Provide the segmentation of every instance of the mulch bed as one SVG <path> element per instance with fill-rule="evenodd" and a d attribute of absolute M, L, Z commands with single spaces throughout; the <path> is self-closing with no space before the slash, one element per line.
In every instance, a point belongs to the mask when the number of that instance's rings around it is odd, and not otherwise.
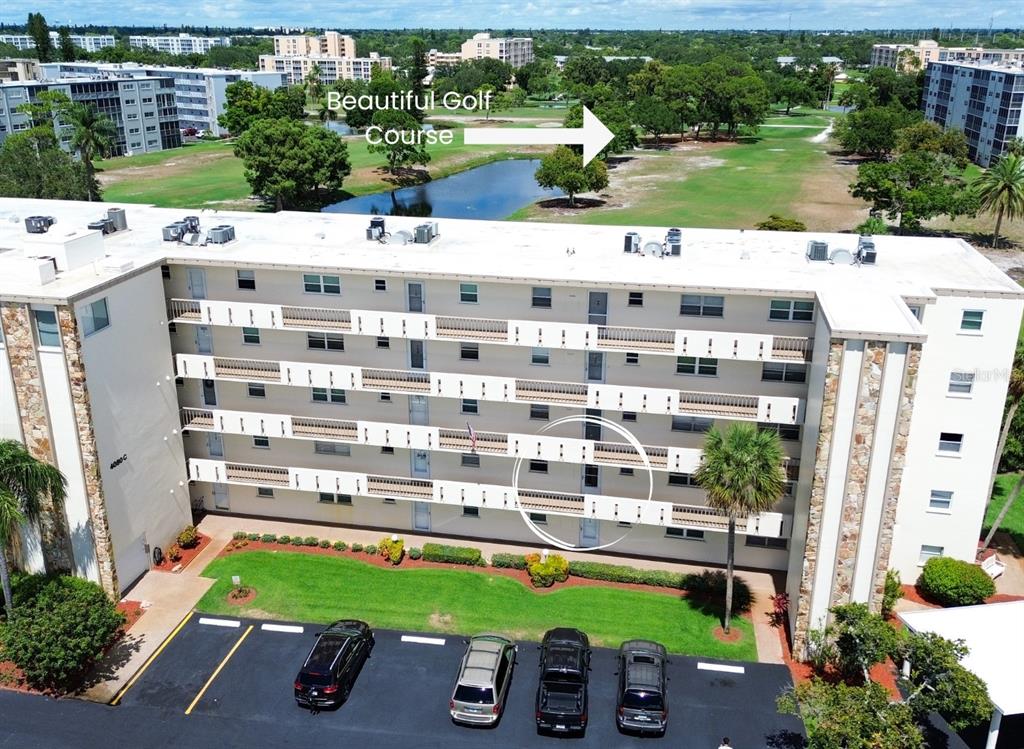
<path fill-rule="evenodd" d="M 929 608 L 942 608 L 942 606 L 926 598 L 916 585 L 909 585 L 905 584 L 901 586 L 903 591 L 904 599 Z M 987 604 L 1016 601 L 1024 600 L 1024 596 L 997 593 L 983 601 Z"/>
<path fill-rule="evenodd" d="M 129 631 L 134 624 L 138 621 L 145 612 L 139 601 L 127 600 L 122 600 L 116 605 L 117 610 L 125 615 L 125 623 L 122 629 L 122 633 Z"/>
<path fill-rule="evenodd" d="M 250 587 L 248 587 L 243 595 L 235 595 L 235 589 L 233 589 L 226 595 L 226 601 L 229 605 L 236 606 L 243 606 L 251 602 L 257 595 L 257 589 Z"/>
<path fill-rule="evenodd" d="M 196 546 L 188 549 L 181 549 L 181 558 L 176 562 L 171 562 L 167 557 L 167 549 L 164 549 L 164 557 L 163 562 L 159 565 L 153 564 L 151 569 L 155 571 L 170 572 L 175 567 L 179 565 L 183 569 L 209 544 L 210 538 L 198 532 L 199 543 Z"/>

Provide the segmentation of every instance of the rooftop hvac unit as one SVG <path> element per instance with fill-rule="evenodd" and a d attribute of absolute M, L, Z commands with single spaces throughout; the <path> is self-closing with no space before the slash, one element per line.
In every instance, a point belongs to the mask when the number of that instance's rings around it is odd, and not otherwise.
<path fill-rule="evenodd" d="M 200 220 L 198 216 L 186 216 L 181 223 L 183 223 L 185 228 L 184 233 L 198 233 L 200 230 Z"/>
<path fill-rule="evenodd" d="M 107 210 L 107 218 L 113 222 L 115 232 L 116 231 L 124 231 L 128 229 L 125 210 L 121 208 L 111 208 Z"/>
<path fill-rule="evenodd" d="M 235 230 L 233 226 L 229 225 L 219 225 L 210 229 L 207 234 L 207 242 L 215 244 L 225 244 L 235 239 Z"/>
<path fill-rule="evenodd" d="M 662 243 L 655 241 L 650 241 L 643 244 L 643 254 L 648 255 L 661 255 L 663 252 L 663 247 Z"/>
<path fill-rule="evenodd" d="M 862 264 L 876 264 L 877 252 L 872 236 L 863 235 L 858 238 L 857 257 L 858 262 Z"/>
<path fill-rule="evenodd" d="M 822 241 L 812 240 L 807 243 L 806 255 L 809 260 L 817 262 L 829 261 L 828 243 Z"/>
<path fill-rule="evenodd" d="M 387 236 L 387 244 L 393 244 L 403 245 L 413 242 L 413 234 L 406 230 L 399 230 Z"/>
<path fill-rule="evenodd" d="M 439 224 L 435 221 L 427 222 L 427 224 L 430 228 L 431 240 L 439 236 Z"/>
<path fill-rule="evenodd" d="M 369 226 L 366 231 L 366 236 L 367 240 L 378 241 L 382 239 L 385 234 L 385 219 L 382 217 L 371 217 Z"/>
<path fill-rule="evenodd" d="M 28 233 L 39 234 L 46 233 L 50 227 L 55 223 L 55 219 L 50 216 L 30 216 L 25 218 L 25 226 Z"/>
<path fill-rule="evenodd" d="M 370 218 L 370 227 L 379 229 L 381 233 L 385 233 L 385 218 L 381 216 L 376 216 Z"/>
<path fill-rule="evenodd" d="M 416 226 L 414 230 L 414 242 L 420 244 L 429 244 L 433 238 L 432 232 L 430 224 L 425 223 Z"/>
<path fill-rule="evenodd" d="M 853 254 L 848 250 L 840 248 L 832 251 L 830 258 L 831 263 L 835 265 L 853 265 L 856 261 Z"/>
<path fill-rule="evenodd" d="M 90 223 L 88 225 L 88 229 L 101 231 L 104 235 L 113 233 L 116 230 L 113 221 L 108 218 L 104 218 Z"/>
<path fill-rule="evenodd" d="M 626 232 L 624 239 L 624 252 L 629 253 L 636 253 L 640 252 L 641 236 L 636 232 Z"/>
<path fill-rule="evenodd" d="M 681 247 L 682 243 L 681 230 L 677 228 L 670 228 L 667 233 L 665 242 L 667 249 L 667 254 L 674 256 L 678 256 L 681 255 Z"/>
<path fill-rule="evenodd" d="M 164 241 L 168 241 L 177 242 L 181 240 L 186 231 L 186 227 L 185 223 L 179 221 L 163 227 L 162 232 L 162 237 Z"/>

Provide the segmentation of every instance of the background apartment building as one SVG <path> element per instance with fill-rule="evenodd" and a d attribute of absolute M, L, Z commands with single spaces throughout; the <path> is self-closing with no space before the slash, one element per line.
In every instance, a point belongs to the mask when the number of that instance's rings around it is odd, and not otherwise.
<path fill-rule="evenodd" d="M 15 58 L 4 58 L 0 60 L 0 82 L 8 82 L 34 80 L 39 77 L 39 65 L 38 60 Z"/>
<path fill-rule="evenodd" d="M 982 166 L 988 167 L 1005 152 L 1009 143 L 1024 136 L 1024 63 L 983 64 L 979 63 L 933 62 L 926 69 L 922 106 L 926 118 L 946 128 L 954 128 L 963 131 L 967 140 L 970 159 Z"/>
<path fill-rule="evenodd" d="M 130 35 L 129 40 L 129 45 L 134 48 L 150 48 L 158 51 L 176 55 L 195 54 L 205 54 L 212 48 L 218 46 L 231 46 L 231 37 L 201 37 L 193 36 L 187 33 L 180 33 L 176 35 L 153 36 L 139 35 Z"/>
<path fill-rule="evenodd" d="M 272 90 L 284 85 L 285 79 L 282 73 L 223 69 L 158 66 L 145 66 L 132 63 L 104 63 L 74 62 L 70 63 L 47 63 L 40 65 L 40 76 L 45 80 L 60 80 L 78 78 L 150 77 L 172 77 L 174 85 L 174 98 L 180 128 L 192 128 L 219 136 L 226 134 L 218 122 L 218 117 L 226 111 L 226 86 L 241 80 L 247 80 L 258 86 Z"/>
<path fill-rule="evenodd" d="M 314 69 L 319 71 L 319 80 L 326 85 L 341 80 L 360 80 L 367 81 L 371 79 L 374 68 L 392 69 L 392 61 L 390 57 L 383 57 L 372 51 L 367 58 L 345 57 L 260 55 L 259 61 L 260 71 L 282 75 L 287 86 L 302 84 Z"/>
<path fill-rule="evenodd" d="M 932 62 L 955 62 L 992 63 L 1017 62 L 1024 61 L 1024 49 L 988 49 L 980 47 L 941 47 L 935 40 L 921 40 L 916 44 L 873 44 L 870 66 L 875 67 L 886 67 L 905 70 L 912 67 L 923 70 Z"/>
<path fill-rule="evenodd" d="M 111 156 L 131 155 L 157 151 L 181 146 L 181 137 L 178 118 L 174 100 L 174 81 L 168 77 L 145 76 L 136 78 L 96 79 L 0 83 L 0 141 L 10 134 L 28 129 L 31 124 L 27 115 L 16 111 L 19 106 L 33 101 L 44 91 L 61 91 L 73 101 L 88 104 L 111 119 L 117 128 L 117 136 L 111 149 Z M 64 124 L 55 119 L 55 128 L 61 145 L 69 150 L 70 133 Z"/>
<path fill-rule="evenodd" d="M 447 67 L 459 65 L 463 61 L 462 52 L 445 52 L 434 49 L 430 49 L 426 55 L 428 67 Z"/>
<path fill-rule="evenodd" d="M 498 59 L 509 64 L 515 69 L 534 61 L 533 42 L 532 38 L 492 38 L 489 33 L 478 33 L 461 45 L 461 57 L 463 61 L 486 58 Z"/>
<path fill-rule="evenodd" d="M 274 56 L 312 56 L 335 57 L 356 57 L 356 49 L 355 40 L 350 36 L 341 34 L 335 31 L 327 31 L 321 36 L 304 35 L 283 35 L 274 37 Z"/>
<path fill-rule="evenodd" d="M 116 40 L 113 35 L 77 34 L 70 34 L 71 39 L 74 45 L 88 52 L 96 52 L 102 49 L 116 45 Z M 21 50 L 35 49 L 35 42 L 32 37 L 26 34 L 0 34 L 0 43 L 10 44 Z M 55 47 L 59 45 L 59 33 L 52 30 L 49 34 Z"/>
<path fill-rule="evenodd" d="M 639 242 L 619 228 L 445 220 L 440 226 L 390 218 L 382 243 L 358 215 L 214 213 L 183 222 L 181 212 L 133 205 L 90 230 L 103 209 L 96 204 L 0 199 L 0 435 L 25 440 L 35 454 L 57 463 L 70 482 L 66 515 L 25 541 L 29 568 L 65 560 L 115 593 L 145 570 L 154 545 L 166 546 L 188 518 L 189 503 L 214 511 L 538 545 L 519 513 L 568 543 L 609 544 L 618 552 L 716 564 L 725 560 L 726 523 L 693 480 L 707 430 L 740 420 L 778 431 L 787 457 L 788 490 L 770 512 L 739 519 L 738 565 L 786 572 L 797 640 L 835 604 L 855 600 L 878 606 L 886 569 L 895 568 L 909 581 L 932 555 L 974 558 L 1024 296 L 1019 286 L 961 240 L 882 236 L 860 248 L 856 237 L 800 234 L 642 228 Z M 645 448 L 651 470 L 617 432 L 601 423 L 554 424 L 561 416 L 599 416 L 630 431 Z M 53 216 L 58 229 L 27 234 L 26 217 Z"/>

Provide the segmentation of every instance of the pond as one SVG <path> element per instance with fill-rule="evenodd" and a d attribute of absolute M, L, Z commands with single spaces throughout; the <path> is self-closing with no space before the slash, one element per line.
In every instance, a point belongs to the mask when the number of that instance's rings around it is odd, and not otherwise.
<path fill-rule="evenodd" d="M 487 164 L 456 174 L 419 185 L 347 199 L 323 208 L 324 212 L 430 217 L 463 218 L 485 220 L 501 220 L 523 207 L 539 200 L 561 196 L 561 190 L 540 188 L 533 177 L 540 160 L 508 159 Z"/>

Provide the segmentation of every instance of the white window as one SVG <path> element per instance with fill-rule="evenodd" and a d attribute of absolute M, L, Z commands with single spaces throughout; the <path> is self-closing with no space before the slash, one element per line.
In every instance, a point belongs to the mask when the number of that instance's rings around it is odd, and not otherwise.
<path fill-rule="evenodd" d="M 341 404 L 345 404 L 347 399 L 345 390 L 341 389 L 312 387 L 312 401 L 317 402 Z"/>
<path fill-rule="evenodd" d="M 461 463 L 462 467 L 480 468 L 480 456 L 472 453 L 463 453 L 461 456 Z"/>
<path fill-rule="evenodd" d="M 630 307 L 643 307 L 644 303 L 644 296 L 643 292 L 629 292 L 627 304 Z"/>
<path fill-rule="evenodd" d="M 762 365 L 762 381 L 792 382 L 801 383 L 806 382 L 807 365 L 802 363 L 792 363 L 764 362 Z"/>
<path fill-rule="evenodd" d="M 384 403 L 388 403 L 392 402 L 392 397 L 390 392 L 383 391 L 379 393 L 378 397 L 378 401 Z"/>
<path fill-rule="evenodd" d="M 465 360 L 478 361 L 480 357 L 479 350 L 479 344 L 475 343 L 463 342 L 460 345 L 460 359 Z"/>
<path fill-rule="evenodd" d="M 478 518 L 480 515 L 479 507 L 464 505 L 462 509 L 462 513 L 463 517 L 469 517 Z"/>
<path fill-rule="evenodd" d="M 390 455 L 394 455 L 394 446 L 381 446 L 381 454 Z"/>
<path fill-rule="evenodd" d="M 687 316 L 714 317 L 723 317 L 724 311 L 724 296 L 682 294 L 680 305 L 680 315 Z"/>
<path fill-rule="evenodd" d="M 268 437 L 260 435 L 254 435 L 252 439 L 253 445 L 254 448 L 265 449 L 270 449 L 270 442 Z"/>
<path fill-rule="evenodd" d="M 320 492 L 319 495 L 319 502 L 326 503 L 332 503 L 346 505 L 352 505 L 352 496 L 347 494 L 339 494 Z"/>
<path fill-rule="evenodd" d="M 546 348 L 533 347 L 531 353 L 531 364 L 536 365 L 550 365 L 550 351 Z"/>
<path fill-rule="evenodd" d="M 924 565 L 929 559 L 942 556 L 944 549 L 942 546 L 930 545 L 922 545 L 920 549 L 919 560 L 918 565 Z"/>
<path fill-rule="evenodd" d="M 269 487 L 257 487 L 257 496 L 263 498 L 274 498 L 274 492 L 273 488 Z"/>
<path fill-rule="evenodd" d="M 552 306 L 552 289 L 549 287 L 533 287 L 532 291 L 531 306 L 535 308 L 546 308 L 550 309 Z"/>
<path fill-rule="evenodd" d="M 971 372 L 966 372 L 952 371 L 950 375 L 948 387 L 948 393 L 953 394 L 967 395 L 971 394 L 975 377 L 975 373 Z"/>
<path fill-rule="evenodd" d="M 947 510 L 951 509 L 951 505 L 954 492 L 946 490 L 931 490 L 929 501 L 929 508 L 937 510 Z"/>
<path fill-rule="evenodd" d="M 479 414 L 479 407 L 477 399 L 462 399 L 461 404 L 461 412 L 464 414 L 470 414 L 474 415 Z"/>
<path fill-rule="evenodd" d="M 374 291 L 381 292 L 387 292 L 387 283 L 386 279 L 374 279 Z"/>
<path fill-rule="evenodd" d="M 307 348 L 311 349 L 335 351 L 345 351 L 343 334 L 329 333 L 315 333 L 311 332 L 307 334 Z"/>
<path fill-rule="evenodd" d="M 545 460 L 530 460 L 528 467 L 530 472 L 537 473 L 541 473 L 545 474 L 548 473 L 548 462 Z"/>
<path fill-rule="evenodd" d="M 474 283 L 460 283 L 460 303 L 473 304 L 477 304 L 479 300 L 478 285 Z"/>
<path fill-rule="evenodd" d="M 548 420 L 550 415 L 549 406 L 545 404 L 531 404 L 530 406 L 529 419 Z"/>
<path fill-rule="evenodd" d="M 236 270 L 236 280 L 237 288 L 241 290 L 256 290 L 255 272 L 251 270 Z"/>
<path fill-rule="evenodd" d="M 623 422 L 637 422 L 637 413 L 635 412 L 623 411 L 621 417 Z"/>
<path fill-rule="evenodd" d="M 376 339 L 376 348 L 381 349 L 390 349 L 390 338 L 386 336 L 377 336 Z"/>
<path fill-rule="evenodd" d="M 687 528 L 674 528 L 668 527 L 665 532 L 665 536 L 671 538 L 677 538 L 687 540 L 695 540 L 704 541 L 704 532 L 705 531 Z"/>
<path fill-rule="evenodd" d="M 314 452 L 317 454 L 332 455 L 346 457 L 351 457 L 351 446 L 346 444 L 336 443 L 332 442 L 314 441 Z"/>
<path fill-rule="evenodd" d="M 339 295 L 341 291 L 340 276 L 334 275 L 308 274 L 303 274 L 304 292 L 309 293 Z"/>
<path fill-rule="evenodd" d="M 260 332 L 258 328 L 244 327 L 242 329 L 243 344 L 254 345 L 259 345 L 261 342 Z"/>
<path fill-rule="evenodd" d="M 707 376 L 717 376 L 718 358 L 701 358 L 695 357 L 679 356 L 677 359 L 676 374 Z"/>
<path fill-rule="evenodd" d="M 688 416 L 672 416 L 671 431 L 692 432 L 706 432 L 710 430 L 713 424 L 712 420 L 707 418 Z"/>
<path fill-rule="evenodd" d="M 638 352 L 627 352 L 625 355 L 625 365 L 631 365 L 637 366 L 640 364 Z"/>
<path fill-rule="evenodd" d="M 531 512 L 529 514 L 529 518 L 533 523 L 542 525 L 547 523 L 547 516 L 545 513 L 541 513 Z"/>
<path fill-rule="evenodd" d="M 787 540 L 783 538 L 749 535 L 745 535 L 745 545 L 751 547 L 774 549 L 787 549 Z"/>
<path fill-rule="evenodd" d="M 38 340 L 40 346 L 52 346 L 59 347 L 61 344 L 61 340 L 59 328 L 57 321 L 56 312 L 52 310 L 33 310 Z"/>
<path fill-rule="evenodd" d="M 772 299 L 770 303 L 769 319 L 777 321 L 812 321 L 814 312 L 814 302 L 810 301 L 790 300 L 780 300 Z"/>
<path fill-rule="evenodd" d="M 951 453 L 960 453 L 963 442 L 963 433 L 956 433 L 940 432 L 938 448 L 940 452 Z"/>
<path fill-rule="evenodd" d="M 961 330 L 974 331 L 980 331 L 982 328 L 984 311 L 978 310 L 964 310 L 962 314 L 961 326 Z"/>
<path fill-rule="evenodd" d="M 87 337 L 105 328 L 109 327 L 110 323 L 106 298 L 102 298 L 82 307 L 80 311 L 85 337 Z"/>
<path fill-rule="evenodd" d="M 248 397 L 259 398 L 266 398 L 266 385 L 263 383 L 247 383 L 247 391 Z"/>

